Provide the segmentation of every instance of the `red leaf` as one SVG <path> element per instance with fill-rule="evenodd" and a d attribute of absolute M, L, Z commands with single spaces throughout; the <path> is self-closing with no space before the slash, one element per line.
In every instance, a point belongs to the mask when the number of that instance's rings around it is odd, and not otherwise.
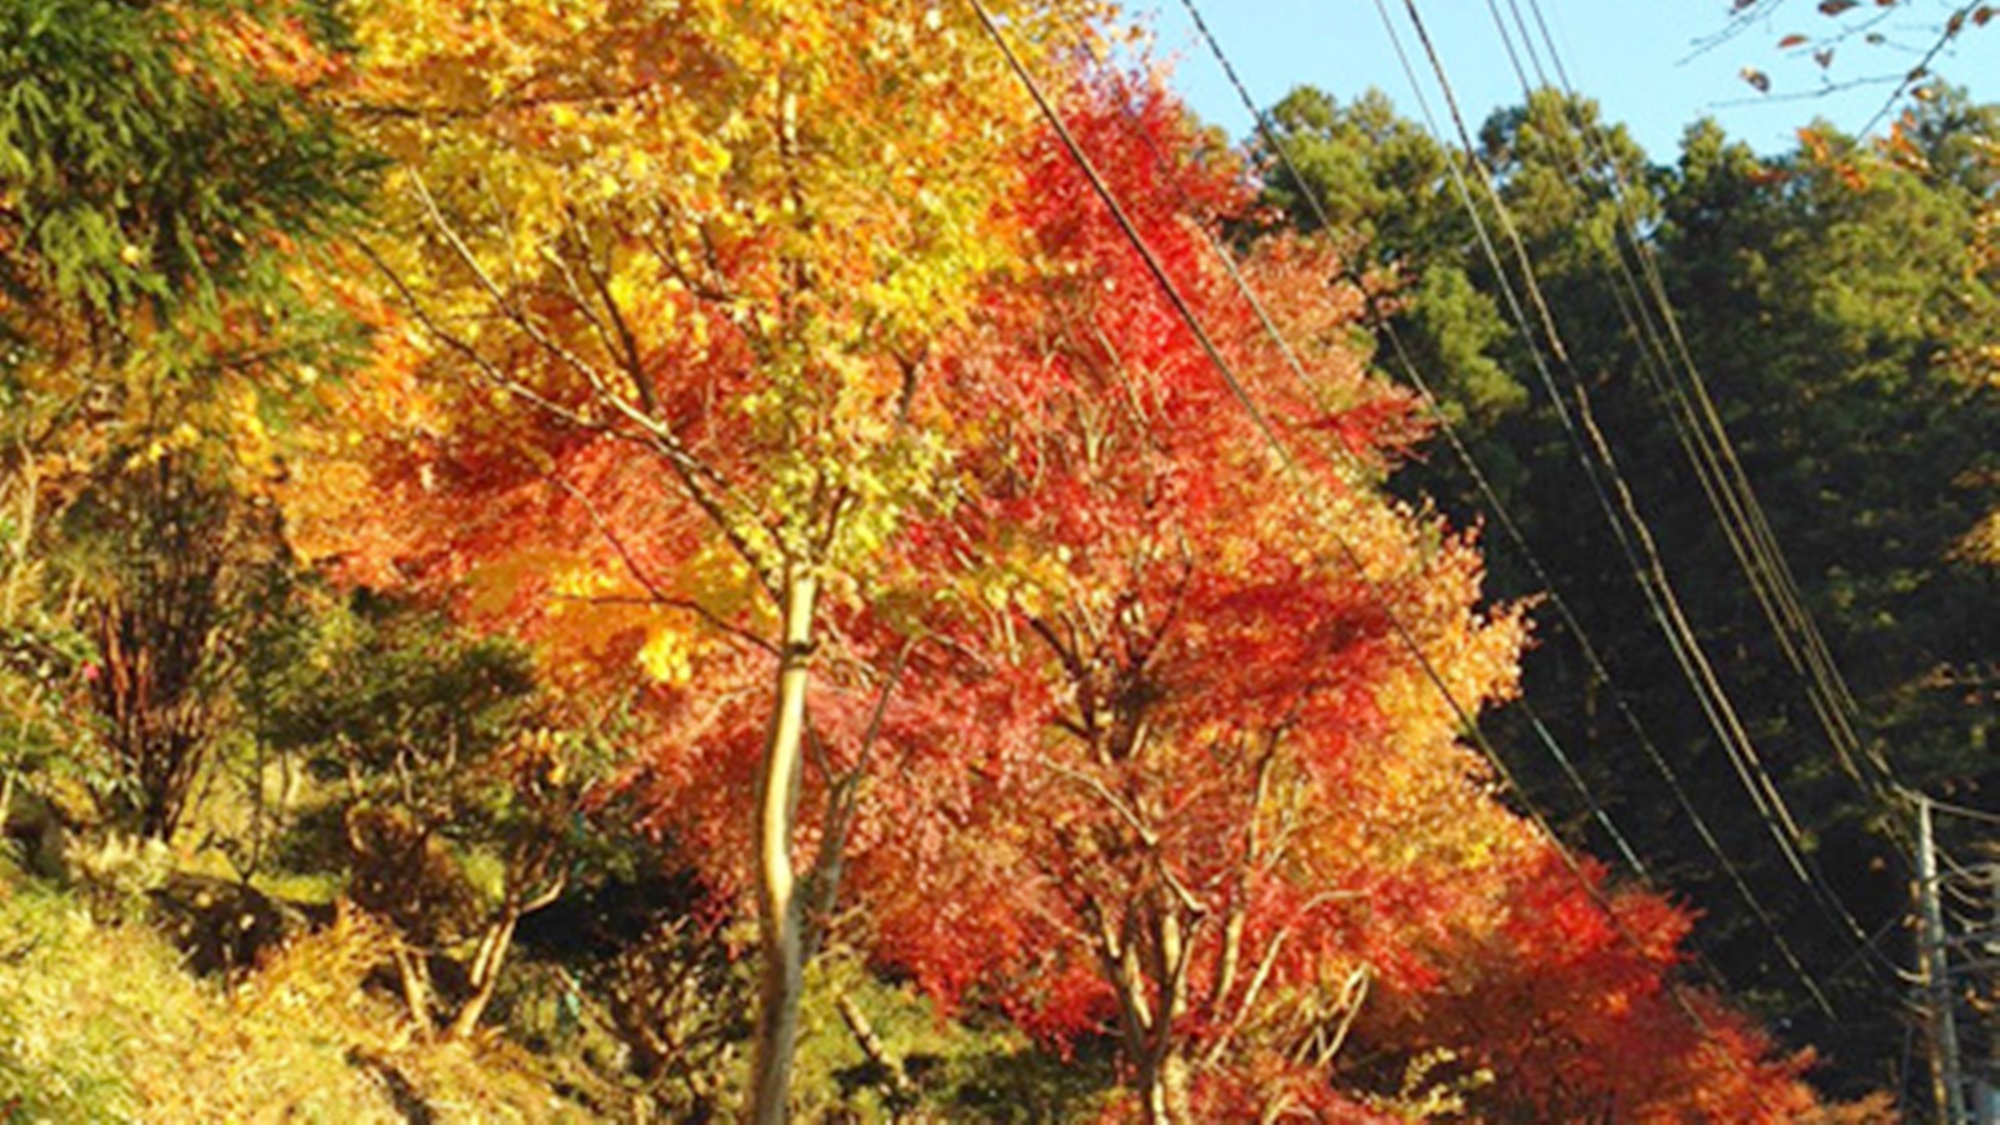
<path fill-rule="evenodd" d="M 1823 14 L 1829 16 L 1837 16 L 1859 5 L 1859 0 L 1822 0 L 1817 9 Z"/>
<path fill-rule="evenodd" d="M 1778 43 L 1779 49 L 1788 49 L 1802 45 L 1808 42 L 1808 36 L 1801 34 L 1795 33 L 1784 36 Z"/>

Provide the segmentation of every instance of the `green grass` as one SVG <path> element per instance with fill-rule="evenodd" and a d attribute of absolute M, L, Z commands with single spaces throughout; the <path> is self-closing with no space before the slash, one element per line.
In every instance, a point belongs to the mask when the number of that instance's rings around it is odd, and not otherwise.
<path fill-rule="evenodd" d="M 143 924 L 98 922 L 76 896 L 7 871 L 0 875 L 0 1122 L 149 1122 L 278 1121 L 360 1123 L 405 1121 L 414 1098 L 439 1122 L 587 1120 L 587 1115 L 555 1096 L 537 1073 L 533 1059 L 493 1039 L 437 1045 L 413 1041 L 394 1004 L 365 992 L 360 981 L 383 948 L 380 931 L 344 923 L 295 943 L 230 988 L 188 975 L 175 949 Z"/>
<path fill-rule="evenodd" d="M 72 897 L 29 883 L 9 883 L 0 902 L 0 1061 L 0 1104 L 13 1121 L 241 1120 L 285 1112 L 300 1121 L 401 1121 L 379 1085 L 347 1064 L 344 1045 L 303 1022 L 239 1010 L 221 991 L 184 973 L 177 952 L 143 926 L 100 924 Z"/>

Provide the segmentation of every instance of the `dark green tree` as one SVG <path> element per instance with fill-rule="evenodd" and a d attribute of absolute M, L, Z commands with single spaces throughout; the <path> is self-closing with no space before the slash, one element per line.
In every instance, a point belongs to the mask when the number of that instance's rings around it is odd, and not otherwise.
<path fill-rule="evenodd" d="M 465 634 L 441 615 L 362 592 L 337 605 L 302 593 L 289 620 L 263 634 L 248 695 L 259 738 L 279 753 L 303 755 L 307 770 L 331 783 L 332 796 L 304 819 L 303 850 L 295 861 L 309 865 L 335 858 L 355 904 L 391 922 L 400 937 L 395 966 L 411 1018 L 421 1027 L 461 1036 L 476 1028 L 494 996 L 521 920 L 551 903 L 564 890 L 579 841 L 585 792 L 608 771 L 609 752 L 601 737 L 557 726 L 558 704 L 540 691 L 527 653 L 513 642 Z"/>
<path fill-rule="evenodd" d="M 1992 783 L 1993 704 L 1962 688 L 1987 674 L 2000 624 L 1993 571 L 1965 544 L 1996 503 L 1996 316 L 2000 316 L 2000 267 L 1991 251 L 1996 178 L 1991 148 L 2000 135 L 2000 111 L 1946 95 L 1917 106 L 1884 142 L 1859 143 L 1824 128 L 1809 130 L 1797 154 L 1761 162 L 1708 125 L 1691 130 L 1662 232 L 1676 295 L 1685 307 L 1717 309 L 1688 319 L 1690 339 L 1720 395 L 1737 414 L 1744 460 L 1869 721 L 1869 732 L 1907 782 L 1965 795 Z"/>

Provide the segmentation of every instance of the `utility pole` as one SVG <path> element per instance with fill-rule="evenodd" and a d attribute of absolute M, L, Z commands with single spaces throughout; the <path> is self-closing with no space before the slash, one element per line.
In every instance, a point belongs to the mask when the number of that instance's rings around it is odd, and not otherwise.
<path fill-rule="evenodd" d="M 1935 1102 L 1940 1121 L 1946 1125 L 1967 1125 L 1969 1121 L 1961 1072 L 1946 940 L 1940 900 L 1940 884 L 1933 836 L 1931 803 L 1923 793 L 1912 793 L 1918 820 L 1918 895 L 1922 934 L 1920 944 L 1923 982 L 1930 1021 L 1930 1056 Z"/>
<path fill-rule="evenodd" d="M 1977 1125 L 2000 1125 L 2000 1025 L 1996 1027 L 1991 1006 L 1985 1008 L 1987 1053 L 1984 1068 L 1977 1068 L 1972 1080 L 1972 1116 Z M 1985 863 L 1984 889 L 1989 898 L 1989 912 L 1985 927 L 1974 937 L 1973 948 L 1986 978 L 1982 984 L 1989 1006 L 2000 993 L 1994 987 L 1996 963 L 2000 963 L 2000 858 Z"/>

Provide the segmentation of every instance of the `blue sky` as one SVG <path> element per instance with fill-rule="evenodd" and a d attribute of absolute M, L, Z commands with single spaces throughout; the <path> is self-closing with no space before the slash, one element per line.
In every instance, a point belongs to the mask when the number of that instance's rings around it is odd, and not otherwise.
<path fill-rule="evenodd" d="M 1733 135 L 1768 153 L 1790 148 L 1797 128 L 1819 116 L 1852 133 L 1868 124 L 1896 84 L 1879 79 L 1909 71 L 1955 4 L 1947 0 L 1909 0 L 1901 7 L 1881 10 L 1866 0 L 1836 17 L 1820 14 L 1818 0 L 1770 0 L 1732 36 L 1704 51 L 1696 45 L 1731 28 L 1730 0 L 1539 0 L 1572 84 L 1603 105 L 1608 120 L 1626 124 L 1655 161 L 1671 162 L 1686 124 L 1713 115 Z M 1418 107 L 1372 0 L 1198 0 L 1198 7 L 1259 105 L 1268 106 L 1296 84 L 1315 84 L 1345 102 L 1373 85 L 1387 92 L 1402 112 L 1416 117 Z M 1422 0 L 1418 5 L 1473 130 L 1495 108 L 1520 103 L 1521 88 L 1487 5 L 1473 0 Z M 1241 138 L 1252 121 L 1194 30 L 1179 0 L 1137 0 L 1129 10 L 1152 23 L 1159 52 L 1176 61 L 1174 83 L 1200 115 Z M 1933 67 L 1982 101 L 2000 100 L 2000 18 L 1983 28 L 1970 28 Z M 1403 11 L 1402 0 L 1385 0 L 1433 108 L 1448 129 L 1438 89 Z M 1831 67 L 1823 69 L 1811 58 L 1812 45 L 1784 50 L 1777 45 L 1787 34 L 1838 35 Z M 1535 30 L 1527 0 L 1495 0 L 1510 22 L 1517 7 Z M 1771 92 L 1762 95 L 1741 76 L 1751 66 L 1770 78 Z M 1877 45 L 1865 41 L 1871 31 L 1885 39 Z M 1849 85 L 1818 97 L 1828 84 Z"/>

